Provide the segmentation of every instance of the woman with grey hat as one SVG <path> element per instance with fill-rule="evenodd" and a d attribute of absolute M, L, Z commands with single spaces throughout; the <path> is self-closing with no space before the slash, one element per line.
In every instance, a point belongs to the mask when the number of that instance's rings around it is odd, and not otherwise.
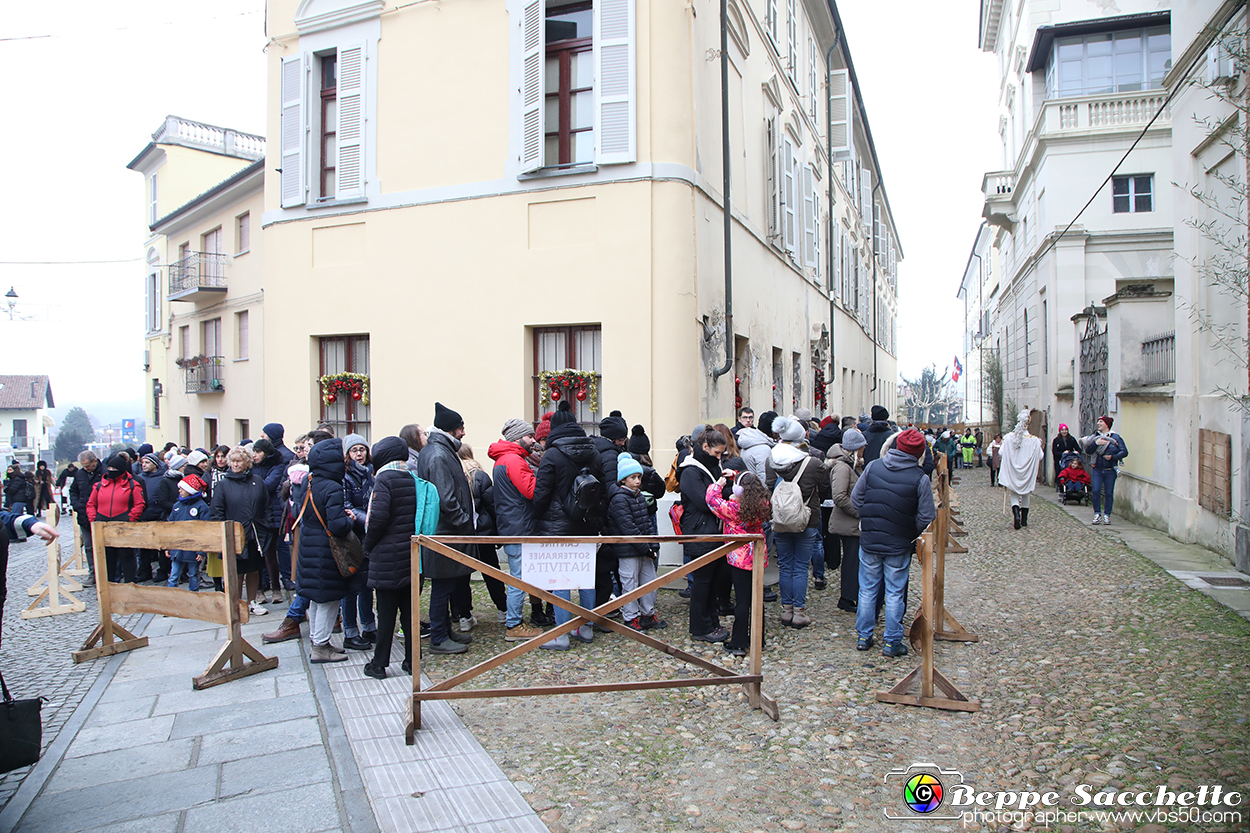
<path fill-rule="evenodd" d="M 851 494 L 863 469 L 863 451 L 868 443 L 862 432 L 855 428 L 844 431 L 841 443 L 833 445 L 828 452 L 827 461 L 831 466 L 830 483 L 833 505 L 827 529 L 842 550 L 840 598 L 836 606 L 843 611 L 856 612 L 858 599 L 859 547 L 860 540 L 859 517 L 851 502 Z"/>

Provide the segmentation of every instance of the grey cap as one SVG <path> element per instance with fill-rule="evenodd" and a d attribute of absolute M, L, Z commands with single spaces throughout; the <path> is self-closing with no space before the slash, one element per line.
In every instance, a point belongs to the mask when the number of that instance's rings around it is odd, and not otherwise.
<path fill-rule="evenodd" d="M 345 452 L 350 452 L 351 448 L 357 445 L 363 445 L 368 451 L 370 447 L 368 442 L 359 434 L 352 433 L 343 438 L 343 447 Z"/>
<path fill-rule="evenodd" d="M 862 432 L 855 428 L 849 428 L 843 434 L 841 444 L 844 451 L 853 452 L 867 446 L 867 442 Z"/>
<path fill-rule="evenodd" d="M 516 418 L 508 420 L 504 425 L 501 433 L 504 440 L 510 442 L 517 442 L 524 437 L 534 435 L 535 431 L 534 427 L 527 421 Z"/>

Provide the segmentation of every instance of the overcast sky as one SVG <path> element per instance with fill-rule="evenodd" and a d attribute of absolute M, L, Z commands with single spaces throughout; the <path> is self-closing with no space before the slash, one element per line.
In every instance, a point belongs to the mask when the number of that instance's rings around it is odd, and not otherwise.
<path fill-rule="evenodd" d="M 181 0 L 131 0 L 109 3 L 69 0 L 54 4 L 6 4 L 0 36 L 0 56 L 12 75 L 6 130 L 0 132 L 10 198 L 0 207 L 0 293 L 15 288 L 19 321 L 0 320 L 4 373 L 49 373 L 58 404 L 131 402 L 138 417 L 143 399 L 143 197 L 141 176 L 124 166 L 144 148 L 167 114 L 263 134 L 265 125 L 264 0 L 218 0 L 211 4 Z M 940 3 L 904 0 L 886 6 L 867 0 L 845 0 L 839 5 L 906 257 L 900 268 L 899 368 L 911 378 L 926 364 L 949 365 L 959 345 L 963 305 L 954 298 L 980 219 L 982 173 L 997 165 L 994 58 L 976 49 L 978 2 Z"/>

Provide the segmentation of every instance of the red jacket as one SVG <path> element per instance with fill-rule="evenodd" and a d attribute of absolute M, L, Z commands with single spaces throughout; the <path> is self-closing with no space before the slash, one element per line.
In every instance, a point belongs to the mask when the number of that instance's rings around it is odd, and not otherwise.
<path fill-rule="evenodd" d="M 94 485 L 87 506 L 87 514 L 89 521 L 126 521 L 137 522 L 142 514 L 145 506 L 144 489 L 129 473 L 125 473 L 114 479 L 105 477 Z"/>

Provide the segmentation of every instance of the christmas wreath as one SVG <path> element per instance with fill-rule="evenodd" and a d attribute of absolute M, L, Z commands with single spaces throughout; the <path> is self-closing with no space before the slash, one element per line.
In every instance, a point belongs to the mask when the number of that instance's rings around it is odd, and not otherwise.
<path fill-rule="evenodd" d="M 571 395 L 580 402 L 589 400 L 591 411 L 597 411 L 599 403 L 598 394 L 598 375 L 592 371 L 586 371 L 571 369 L 564 369 L 556 371 L 542 371 L 539 375 L 540 405 L 544 407 L 566 395 Z"/>
<path fill-rule="evenodd" d="M 364 374 L 344 372 L 321 376 L 318 381 L 321 388 L 323 402 L 327 405 L 334 405 L 340 396 L 348 397 L 367 406 L 370 402 L 369 395 L 369 377 Z"/>
<path fill-rule="evenodd" d="M 819 412 L 823 413 L 827 408 L 827 393 L 826 389 L 827 385 L 822 367 L 816 366 L 814 373 L 814 388 L 815 404 Z"/>

